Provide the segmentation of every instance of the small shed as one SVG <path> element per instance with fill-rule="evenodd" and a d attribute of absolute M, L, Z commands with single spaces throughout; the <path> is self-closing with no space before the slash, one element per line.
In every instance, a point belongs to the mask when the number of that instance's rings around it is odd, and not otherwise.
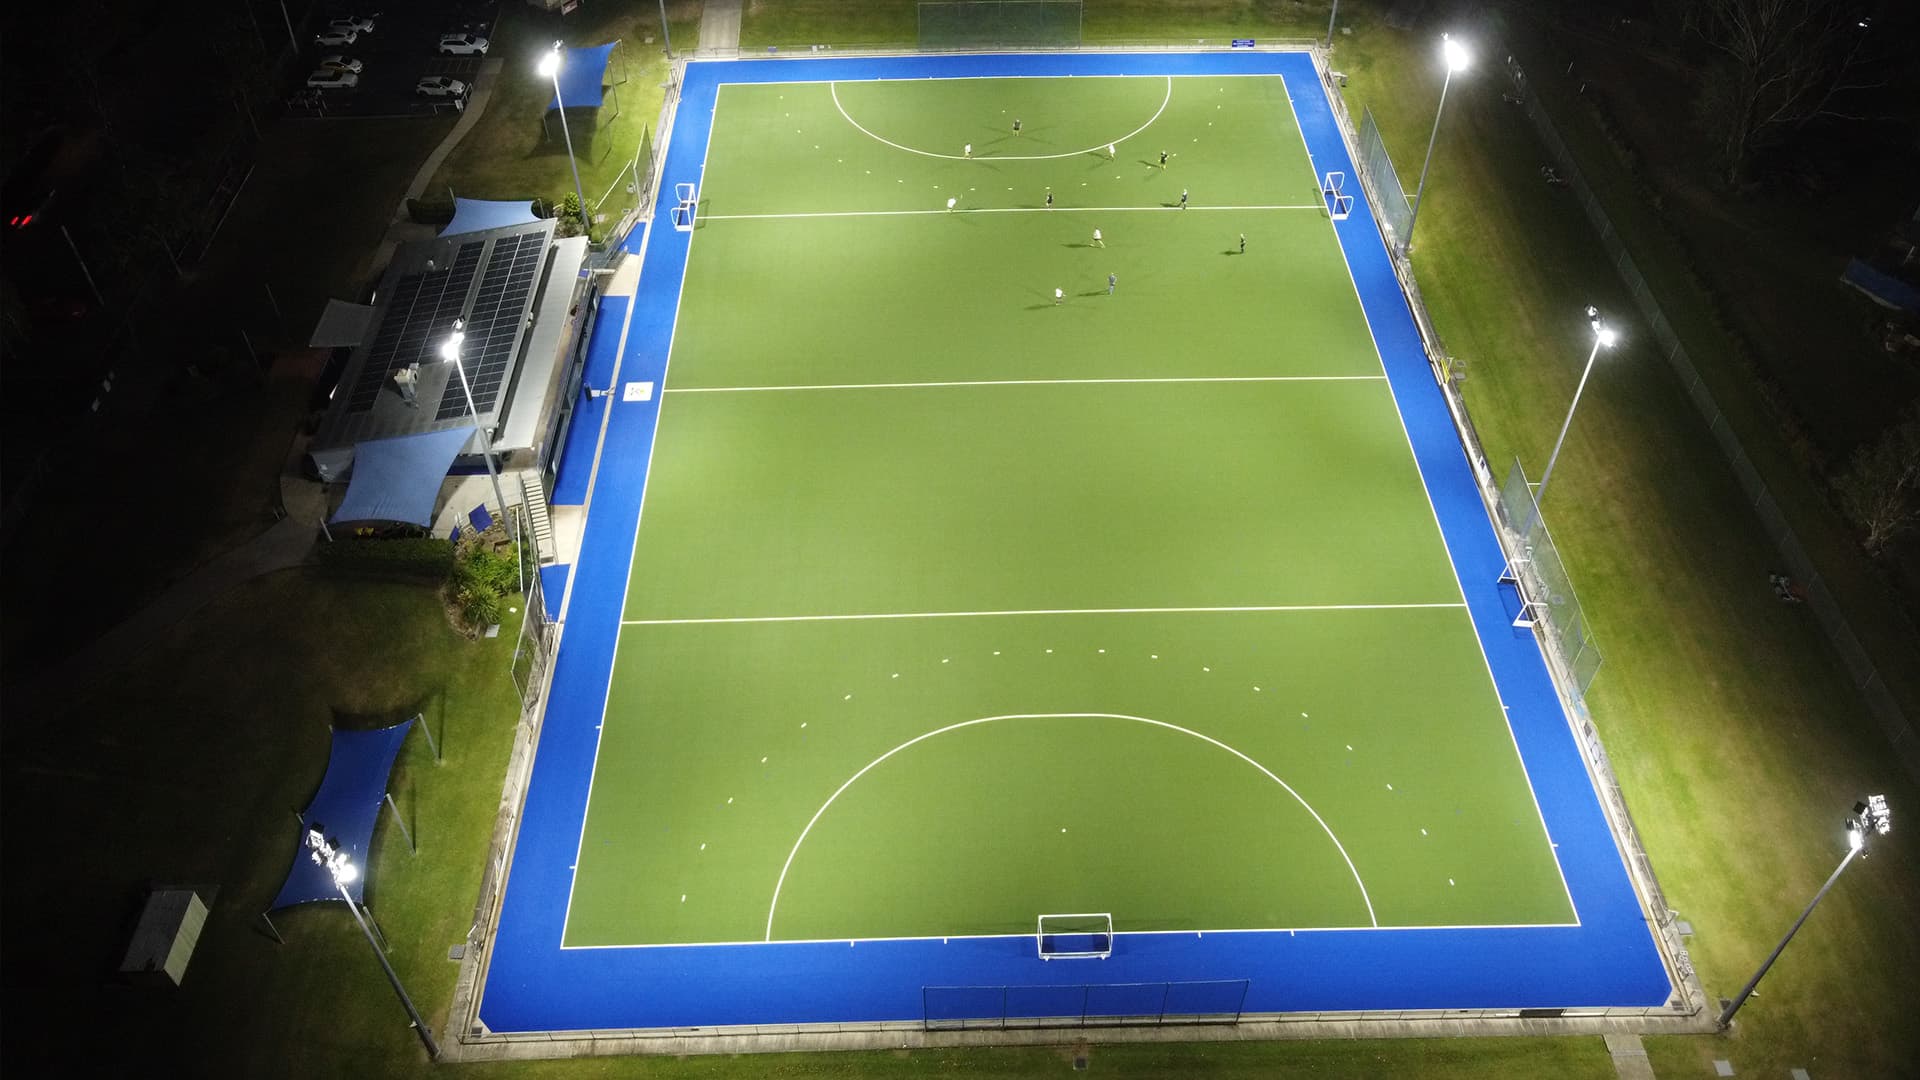
<path fill-rule="evenodd" d="M 181 984 L 207 917 L 207 908 L 195 892 L 187 889 L 158 889 L 149 894 L 119 970 L 139 981 L 159 984 L 163 978 L 176 986 Z"/>

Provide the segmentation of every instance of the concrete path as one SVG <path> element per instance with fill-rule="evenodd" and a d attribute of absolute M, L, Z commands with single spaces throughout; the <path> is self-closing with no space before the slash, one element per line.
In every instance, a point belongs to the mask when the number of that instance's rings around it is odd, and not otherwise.
<path fill-rule="evenodd" d="M 738 53 L 743 0 L 706 0 L 703 7 L 698 48 L 701 56 L 734 55 Z"/>
<path fill-rule="evenodd" d="M 1639 1035 L 1631 1034 L 1606 1034 L 1604 1038 L 1618 1076 L 1623 1080 L 1657 1080 Z"/>

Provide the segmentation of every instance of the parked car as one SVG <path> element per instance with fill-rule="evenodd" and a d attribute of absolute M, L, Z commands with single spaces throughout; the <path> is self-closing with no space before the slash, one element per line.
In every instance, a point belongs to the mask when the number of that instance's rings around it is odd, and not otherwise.
<path fill-rule="evenodd" d="M 327 29 L 315 35 L 314 41 L 317 46 L 326 47 L 339 47 L 352 45 L 357 41 L 358 33 L 352 30 L 341 30 Z"/>
<path fill-rule="evenodd" d="M 370 33 L 374 31 L 375 25 L 372 18 L 352 15 L 334 17 L 328 21 L 329 28 L 339 30 L 350 30 L 360 33 Z"/>
<path fill-rule="evenodd" d="M 326 69 L 319 69 L 310 74 L 306 81 L 307 87 L 317 89 L 350 89 L 356 87 L 358 82 L 358 75 L 352 72 Z"/>
<path fill-rule="evenodd" d="M 443 34 L 439 40 L 438 51 L 441 55 L 485 55 L 491 46 L 488 38 L 468 33 Z"/>
<path fill-rule="evenodd" d="M 320 57 L 317 65 L 319 69 L 326 70 L 350 72 L 357 74 L 363 70 L 363 62 L 356 58 L 350 58 L 337 54 Z"/>
<path fill-rule="evenodd" d="M 425 97 L 458 98 L 465 95 L 469 85 L 459 80 L 445 76 L 428 76 L 420 79 L 416 84 L 415 94 Z"/>

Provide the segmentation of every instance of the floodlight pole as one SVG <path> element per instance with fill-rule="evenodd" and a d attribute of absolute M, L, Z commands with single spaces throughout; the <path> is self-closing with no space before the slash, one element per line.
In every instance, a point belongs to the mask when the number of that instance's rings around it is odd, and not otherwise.
<path fill-rule="evenodd" d="M 562 43 L 556 40 L 548 57 L 543 60 L 542 66 L 551 76 L 554 87 L 556 110 L 561 115 L 563 134 L 580 206 L 580 215 L 583 231 L 591 241 L 590 211 L 586 202 L 570 137 L 570 133 L 559 81 Z"/>
<path fill-rule="evenodd" d="M 1336 25 L 1339 0 L 1333 0 L 1332 9 L 1326 39 L 1326 49 L 1330 52 Z"/>
<path fill-rule="evenodd" d="M 452 335 L 442 346 L 442 356 L 455 365 L 469 413 L 482 439 L 483 460 L 502 513 L 508 517 L 509 533 L 518 550 L 521 540 L 518 518 L 507 502 L 493 458 L 494 451 L 491 431 L 483 425 L 470 391 L 470 387 L 460 355 L 460 347 L 464 340 L 464 319 L 456 319 Z M 516 557 L 516 565 L 524 566 L 525 553 L 521 550 Z M 520 583 L 523 593 L 525 586 L 523 571 Z"/>
<path fill-rule="evenodd" d="M 1410 252 L 1413 232 L 1420 208 L 1442 117 L 1452 75 L 1466 66 L 1466 55 L 1463 49 L 1449 38 L 1443 38 L 1443 50 L 1447 69 L 1433 127 L 1416 191 L 1413 208 L 1408 221 L 1407 233 L 1401 244 L 1403 252 Z"/>
<path fill-rule="evenodd" d="M 1536 492 L 1534 501 L 1536 506 L 1543 500 L 1548 483 L 1569 430 L 1578 404 L 1594 365 L 1598 353 L 1603 346 L 1611 344 L 1614 339 L 1612 332 L 1604 327 L 1597 318 L 1597 312 L 1591 306 L 1588 310 L 1595 336 L 1594 343 L 1568 412 Z"/>
<path fill-rule="evenodd" d="M 666 51 L 669 60 L 673 59 L 673 51 L 668 23 L 667 15 L 664 5 L 664 0 L 659 0 L 659 8 L 662 27 L 662 33 Z"/>
<path fill-rule="evenodd" d="M 1889 816 L 1884 796 L 1872 796 L 1868 803 L 1856 804 L 1856 816 L 1848 819 L 1849 850 L 1839 864 L 1792 926 L 1736 997 L 1724 1009 L 1717 1022 L 1722 1029 L 1729 1026 L 1735 1014 L 1752 994 L 1758 984 L 1820 902 L 1829 892 L 1854 858 L 1862 854 L 1872 836 L 1889 832 Z"/>
<path fill-rule="evenodd" d="M 438 1059 L 440 1052 L 429 1027 L 417 1010 L 392 967 L 366 919 L 351 895 L 346 884 L 336 879 L 336 885 L 366 937 L 388 980 L 409 1015 L 412 1025 L 432 1060 Z"/>
<path fill-rule="evenodd" d="M 305 844 L 313 861 L 327 873 L 346 902 L 376 955 L 387 978 L 406 1010 L 416 1031 L 431 1059 L 438 1059 L 440 1051 L 428 1026 L 415 1007 L 387 958 L 380 940 L 348 888 L 349 883 L 360 876 L 346 852 L 339 847 L 337 839 L 324 836 L 324 826 L 314 823 L 309 826 L 305 838 Z"/>

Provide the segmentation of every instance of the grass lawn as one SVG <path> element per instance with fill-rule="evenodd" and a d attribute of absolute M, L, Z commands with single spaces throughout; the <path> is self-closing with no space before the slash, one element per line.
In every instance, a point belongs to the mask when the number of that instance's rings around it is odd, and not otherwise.
<path fill-rule="evenodd" d="M 605 101 L 599 109 L 568 108 L 568 121 L 583 191 L 595 209 L 595 222 L 616 223 L 635 198 L 624 190 L 633 178 L 621 174 L 632 165 L 644 132 L 659 126 L 667 69 L 657 7 L 651 4 L 587 3 L 566 17 L 516 4 L 503 5 L 491 55 L 506 62 L 494 79 L 485 113 L 445 161 L 428 186 L 428 197 L 444 197 L 449 188 L 460 197 L 491 199 L 541 198 L 557 203 L 574 189 L 558 118 L 546 115 L 553 87 L 534 70 L 537 57 L 556 39 L 573 48 L 619 41 L 609 60 Z M 697 43 L 699 4 L 685 0 L 668 5 L 669 27 L 676 49 L 690 49 Z"/>

